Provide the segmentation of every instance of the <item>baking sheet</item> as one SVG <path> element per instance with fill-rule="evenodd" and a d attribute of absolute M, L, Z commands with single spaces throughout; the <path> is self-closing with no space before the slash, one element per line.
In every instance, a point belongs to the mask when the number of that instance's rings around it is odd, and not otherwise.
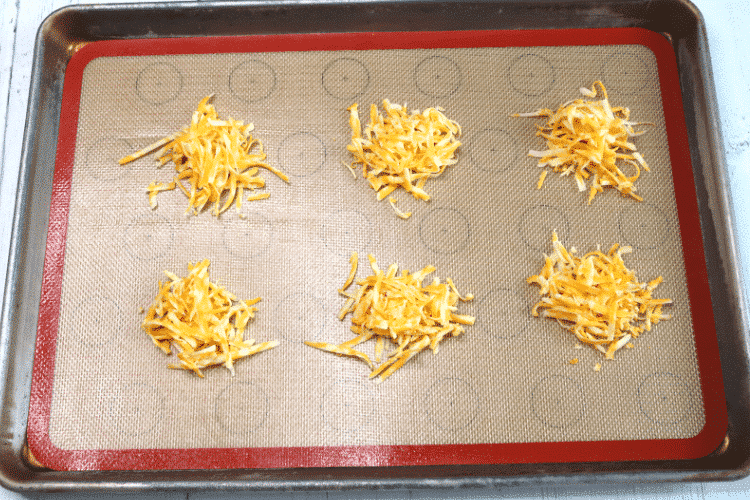
<path fill-rule="evenodd" d="M 674 455 L 667 442 L 701 443 L 677 452 L 688 456 L 712 451 L 702 437 L 708 427 L 714 446 L 721 423 L 712 402 L 706 411 L 683 246 L 687 232 L 681 224 L 657 57 L 652 48 L 632 42 L 611 45 L 484 47 L 190 54 L 114 55 L 104 51 L 82 70 L 79 109 L 65 216 L 67 222 L 59 282 L 59 317 L 52 356 L 36 356 L 36 370 L 52 374 L 51 385 L 30 411 L 45 418 L 47 427 L 29 436 L 47 443 L 34 451 L 37 458 L 63 468 L 99 468 L 96 456 L 107 450 L 120 457 L 117 468 L 159 468 L 164 464 L 136 465 L 123 457 L 145 450 L 181 450 L 194 458 L 209 449 L 272 450 L 266 466 L 308 465 L 305 449 L 321 454 L 343 446 L 362 451 L 353 464 L 391 464 L 387 447 L 434 446 L 441 463 L 462 463 L 466 456 L 452 457 L 456 446 L 578 442 L 581 455 L 607 441 L 620 459 L 633 449 L 664 459 Z M 305 347 L 303 339 L 337 343 L 350 337 L 347 323 L 335 319 L 342 302 L 336 291 L 347 275 L 350 252 L 373 253 L 383 266 L 395 261 L 412 271 L 431 263 L 477 299 L 461 309 L 479 318 L 464 336 L 445 343 L 437 357 L 424 352 L 383 384 L 374 385 L 362 363 Z M 565 242 L 583 251 L 617 242 L 634 246 L 636 252 L 625 259 L 643 281 L 664 275 L 656 295 L 674 299 L 674 319 L 661 323 L 597 373 L 592 368 L 603 357 L 592 349 L 577 350 L 573 338 L 554 323 L 529 316 L 537 293 L 524 279 L 540 269 L 554 228 Z M 267 174 L 269 200 L 244 204 L 244 219 L 230 211 L 218 219 L 207 213 L 185 217 L 186 201 L 180 192 L 161 193 L 157 210 L 149 209 L 144 187 L 153 180 L 171 180 L 170 166 L 157 170 L 150 157 L 120 168 L 117 159 L 186 125 L 198 100 L 213 92 L 218 114 L 253 122 L 273 164 L 291 175 L 289 186 Z M 539 171 L 525 151 L 542 146 L 533 135 L 536 120 L 511 118 L 511 113 L 557 106 L 597 79 L 603 79 L 613 104 L 631 107 L 634 119 L 656 124 L 635 142 L 651 167 L 636 184 L 645 202 L 638 203 L 608 190 L 588 207 L 571 180 L 550 176 L 542 190 L 535 189 Z M 205 379 L 164 367 L 169 361 L 140 330 L 139 308 L 148 306 L 165 269 L 184 275 L 188 261 L 212 260 L 212 277 L 241 298 L 264 297 L 248 335 L 259 341 L 280 339 L 281 347 L 237 363 L 236 377 L 221 369 L 207 370 Z M 363 110 L 384 97 L 417 109 L 439 105 L 464 128 L 459 164 L 426 185 L 433 199 L 427 204 L 399 195 L 400 205 L 415 215 L 404 222 L 341 165 L 350 135 L 345 108 L 356 100 Z M 501 454 L 511 461 L 526 460 L 523 453 Z M 236 466 L 258 466 L 257 456 Z M 221 460 L 207 467 L 232 468 Z M 279 449 L 301 450 L 282 457 Z M 497 452 L 479 460 L 499 460 Z"/>

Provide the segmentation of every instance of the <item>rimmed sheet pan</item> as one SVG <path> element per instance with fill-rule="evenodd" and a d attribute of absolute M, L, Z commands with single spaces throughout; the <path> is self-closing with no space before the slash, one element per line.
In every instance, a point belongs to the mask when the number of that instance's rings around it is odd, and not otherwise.
<path fill-rule="evenodd" d="M 684 112 L 677 76 L 683 76 L 669 37 L 643 29 L 610 28 L 560 31 L 475 31 L 282 35 L 263 37 L 99 41 L 77 49 L 66 69 L 51 204 L 29 420 L 30 454 L 52 469 L 295 469 L 364 466 L 365 474 L 401 474 L 422 466 L 493 467 L 498 464 L 547 464 L 562 461 L 566 468 L 577 462 L 660 464 L 667 460 L 700 461 L 726 442 L 726 417 L 712 296 L 711 233 L 702 222 L 701 178 L 694 178 L 691 108 Z M 306 348 L 300 340 L 344 340 L 347 324 L 335 321 L 337 277 L 344 278 L 352 249 L 413 269 L 429 263 L 478 297 L 469 307 L 479 323 L 435 357 L 426 355 L 383 385 L 368 384 L 360 365 Z M 522 282 L 540 266 L 552 228 L 581 250 L 618 241 L 635 246 L 634 262 L 647 274 L 663 273 L 676 303 L 674 321 L 662 323 L 623 358 L 594 373 L 597 352 L 578 352 L 558 327 L 527 315 L 535 292 Z M 179 193 L 161 194 L 159 209 L 150 211 L 142 186 L 159 174 L 146 159 L 126 168 L 113 165 L 117 157 L 183 125 L 196 101 L 212 91 L 218 111 L 254 123 L 273 160 L 290 172 L 292 183 L 269 182 L 270 200 L 245 205 L 246 217 L 184 217 L 184 200 Z M 535 145 L 532 120 L 508 117 L 513 112 L 557 105 L 597 78 L 606 82 L 611 98 L 657 125 L 637 143 L 652 166 L 638 188 L 652 196 L 640 204 L 608 192 L 589 207 L 564 179 L 550 179 L 541 191 L 534 188 L 537 172 L 524 150 Z M 238 295 L 263 295 L 265 303 L 252 333 L 260 339 L 282 338 L 282 348 L 239 364 L 236 378 L 214 369 L 204 381 L 164 369 L 165 360 L 138 330 L 138 307 L 146 307 L 161 272 L 205 257 L 213 258 L 213 272 Z M 430 204 L 401 200 L 416 216 L 403 222 L 340 165 L 348 138 L 345 107 L 355 100 L 364 107 L 385 97 L 417 107 L 441 105 L 465 128 L 459 164 L 436 182 Z M 102 332 L 98 318 L 116 318 L 117 331 Z M 108 419 L 92 418 L 92 408 L 105 408 Z M 583 361 L 574 367 L 566 361 L 576 355 Z"/>

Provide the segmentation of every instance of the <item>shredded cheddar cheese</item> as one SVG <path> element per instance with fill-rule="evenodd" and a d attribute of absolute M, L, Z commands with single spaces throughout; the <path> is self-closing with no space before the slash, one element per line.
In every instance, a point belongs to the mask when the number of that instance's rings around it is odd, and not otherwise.
<path fill-rule="evenodd" d="M 474 299 L 472 295 L 461 296 L 452 281 L 447 278 L 443 284 L 437 277 L 427 286 L 422 285 L 427 276 L 435 271 L 434 266 L 428 266 L 413 274 L 405 270 L 398 274 L 398 265 L 392 264 L 385 272 L 380 269 L 373 255 L 367 256 L 374 274 L 356 282 L 360 287 L 356 293 L 346 292 L 356 274 L 358 263 L 357 253 L 353 253 L 351 261 L 352 267 L 345 284 L 339 291 L 347 300 L 339 315 L 340 320 L 351 314 L 351 330 L 357 337 L 338 345 L 322 342 L 305 341 L 308 346 L 340 355 L 354 357 L 366 363 L 371 370 L 369 378 L 379 377 L 378 382 L 386 379 L 422 350 L 430 349 L 436 354 L 439 349 L 439 343 L 449 336 L 454 337 L 464 332 L 464 325 L 472 325 L 475 321 L 473 317 L 456 313 L 458 300 L 467 301 Z M 365 352 L 353 348 L 371 339 L 376 340 L 375 359 L 379 364 L 383 354 L 385 340 L 390 341 L 395 347 L 377 367 Z"/>
<path fill-rule="evenodd" d="M 397 201 L 394 197 L 389 197 L 389 203 L 399 218 L 405 219 L 409 218 L 412 214 L 412 212 L 404 212 L 401 210 L 396 206 Z"/>
<path fill-rule="evenodd" d="M 180 131 L 120 160 L 121 166 L 161 148 L 157 160 L 163 165 L 172 160 L 177 174 L 169 184 L 153 182 L 147 188 L 151 209 L 157 208 L 156 197 L 159 192 L 179 188 L 189 198 L 187 213 L 197 214 L 213 205 L 212 213 L 217 216 L 225 211 L 235 202 L 238 213 L 241 209 L 244 190 L 254 192 L 246 199 L 250 201 L 268 198 L 268 193 L 253 193 L 265 186 L 265 179 L 258 174 L 260 167 L 269 170 L 288 183 L 290 178 L 265 162 L 266 157 L 261 140 L 252 137 L 253 125 L 230 119 L 220 119 L 213 105 L 209 103 L 211 95 L 200 101 L 189 125 Z"/>
<path fill-rule="evenodd" d="M 543 170 L 541 174 L 540 175 L 537 185 L 537 189 L 541 189 L 548 173 L 547 170 Z"/>
<path fill-rule="evenodd" d="M 383 200 L 400 187 L 418 199 L 426 201 L 431 197 L 423 190 L 428 179 L 442 174 L 446 168 L 457 163 L 455 153 L 460 144 L 461 127 L 445 116 L 442 108 L 428 108 L 421 112 L 414 110 L 409 114 L 406 107 L 392 103 L 387 99 L 383 99 L 384 114 L 380 113 L 376 104 L 370 106 L 370 122 L 363 132 L 356 102 L 346 109 L 350 112 L 349 122 L 352 133 L 352 142 L 346 147 L 355 158 L 350 166 L 345 164 L 356 178 L 355 171 L 361 167 L 364 178 L 377 193 L 377 200 Z M 399 217 L 406 218 L 411 214 L 396 209 L 395 200 L 390 202 Z"/>
<path fill-rule="evenodd" d="M 200 369 L 215 365 L 223 365 L 234 375 L 234 361 L 279 346 L 278 340 L 256 344 L 254 340 L 244 340 L 243 332 L 250 319 L 254 318 L 257 308 L 252 307 L 262 299 L 240 301 L 232 294 L 220 286 L 209 281 L 209 261 L 205 260 L 197 265 L 188 264 L 189 274 L 182 279 L 165 270 L 169 282 L 159 284 L 159 292 L 142 323 L 142 327 L 157 346 L 169 355 L 175 347 L 180 364 L 169 365 L 170 368 L 190 370 L 203 377 Z"/>
<path fill-rule="evenodd" d="M 615 352 L 627 345 L 644 331 L 650 331 L 654 324 L 672 317 L 662 312 L 663 306 L 672 303 L 671 299 L 654 299 L 651 294 L 662 280 L 661 276 L 648 283 L 639 283 L 634 273 L 625 266 L 622 256 L 633 251 L 630 247 L 614 244 L 606 254 L 598 249 L 578 258 L 574 249 L 568 251 L 559 240 L 557 234 L 552 233 L 553 253 L 545 258 L 545 263 L 539 274 L 528 278 L 527 283 L 538 285 L 541 299 L 531 310 L 534 317 L 542 316 L 556 320 L 565 328 L 572 332 L 581 342 L 591 345 L 603 353 L 607 359 L 614 359 Z"/>
<path fill-rule="evenodd" d="M 641 197 L 635 193 L 636 189 L 634 183 L 640 176 L 641 168 L 648 171 L 649 167 L 629 138 L 644 134 L 635 130 L 634 126 L 647 124 L 630 121 L 630 110 L 625 107 L 611 107 L 603 82 L 595 81 L 591 89 L 581 88 L 580 92 L 591 100 L 578 99 L 564 104 L 556 111 L 544 109 L 529 113 L 516 113 L 513 117 L 536 117 L 548 119 L 544 126 L 538 126 L 537 135 L 546 140 L 547 149 L 542 151 L 529 150 L 529 156 L 539 158 L 538 167 L 548 167 L 564 176 L 573 176 L 580 191 L 585 191 L 589 182 L 588 204 L 607 187 L 615 188 L 623 195 L 641 201 Z M 631 176 L 621 170 L 622 163 L 628 165 L 635 171 Z M 541 188 L 545 178 L 543 173 L 536 187 Z M 600 100 L 592 100 L 598 95 L 597 89 L 603 94 Z"/>

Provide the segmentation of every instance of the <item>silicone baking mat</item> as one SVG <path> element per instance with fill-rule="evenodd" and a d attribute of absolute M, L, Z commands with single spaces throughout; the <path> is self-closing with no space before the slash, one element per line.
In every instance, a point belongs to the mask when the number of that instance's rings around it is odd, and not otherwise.
<path fill-rule="evenodd" d="M 704 456 L 719 446 L 725 429 L 725 409 L 698 217 L 674 58 L 666 38 L 640 29 L 525 32 L 384 33 L 93 42 L 72 58 L 66 74 L 27 439 L 32 453 L 43 465 L 58 469 L 228 468 L 676 459 Z M 347 276 L 352 251 L 413 270 L 434 264 L 439 278 L 451 277 L 462 292 L 476 295 L 458 310 L 478 318 L 464 335 L 444 342 L 437 356 L 424 351 L 381 385 L 368 379 L 363 363 L 306 347 L 304 339 L 338 343 L 351 337 L 348 322 L 336 319 L 343 302 L 337 291 Z M 621 242 L 635 249 L 624 259 L 642 281 L 665 277 L 655 295 L 673 299 L 673 319 L 661 323 L 610 362 L 590 347 L 583 348 L 555 322 L 530 316 L 539 292 L 524 279 L 540 270 L 554 229 L 567 244 L 583 252 Z M 241 217 L 232 209 L 217 219 L 209 212 L 186 216 L 187 200 L 180 191 L 160 193 L 156 210 L 150 210 L 144 188 L 152 181 L 170 181 L 172 164 L 157 169 L 153 155 L 121 167 L 118 159 L 186 126 L 198 102 L 210 93 L 219 115 L 253 123 L 271 164 L 290 175 L 289 184 L 267 173 L 268 200 L 244 203 Z M 597 80 L 603 81 L 613 105 L 630 107 L 633 120 L 653 123 L 635 142 L 652 169 L 636 182 L 642 203 L 608 190 L 588 205 L 572 179 L 550 174 L 542 189 L 535 188 L 540 170 L 526 152 L 544 147 L 534 130 L 540 120 L 510 117 L 514 113 L 561 105 Z M 175 360 L 157 349 L 139 326 L 166 270 L 185 276 L 188 263 L 211 259 L 211 278 L 242 299 L 263 297 L 246 338 L 281 341 L 278 348 L 237 362 L 235 377 L 223 368 L 205 369 L 205 378 L 166 366 Z M 350 135 L 347 107 L 357 101 L 367 124 L 369 106 L 386 98 L 415 110 L 438 105 L 464 128 L 458 164 L 427 184 L 428 204 L 397 193 L 400 206 L 414 215 L 405 221 L 344 167 Z"/>

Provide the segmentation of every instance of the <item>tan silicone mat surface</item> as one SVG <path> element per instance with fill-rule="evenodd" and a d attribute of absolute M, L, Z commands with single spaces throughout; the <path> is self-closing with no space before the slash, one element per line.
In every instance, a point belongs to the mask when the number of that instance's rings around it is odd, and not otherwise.
<path fill-rule="evenodd" d="M 704 417 L 655 56 L 645 46 L 620 46 L 403 50 L 112 57 L 93 59 L 84 73 L 72 187 L 49 433 L 53 443 L 61 449 L 110 449 L 461 443 L 655 439 L 692 437 L 703 428 Z M 306 347 L 302 340 L 340 342 L 351 337 L 347 323 L 335 318 L 343 302 L 337 292 L 348 274 L 350 252 L 372 253 L 384 267 L 395 261 L 411 271 L 433 263 L 440 278 L 452 277 L 459 289 L 477 298 L 459 309 L 478 318 L 464 336 L 444 342 L 437 356 L 424 351 L 381 385 L 368 380 L 364 363 Z M 642 281 L 665 277 L 655 295 L 674 299 L 673 320 L 662 322 L 609 362 L 591 348 L 576 349 L 576 340 L 556 323 L 529 315 L 538 291 L 524 280 L 539 271 L 555 228 L 565 244 L 583 252 L 617 242 L 636 249 L 624 259 Z M 116 160 L 186 125 L 199 100 L 212 92 L 218 114 L 254 123 L 271 163 L 291 176 L 289 185 L 266 173 L 269 200 L 244 203 L 245 220 L 231 210 L 218 219 L 209 213 L 186 217 L 186 199 L 179 190 L 158 195 L 158 209 L 150 210 L 144 188 L 152 181 L 171 181 L 172 164 L 157 170 L 153 155 L 121 168 Z M 604 80 L 613 104 L 630 107 L 633 119 L 656 124 L 634 141 L 652 168 L 637 181 L 641 204 L 608 190 L 588 206 L 572 179 L 550 175 L 541 191 L 536 189 L 539 170 L 525 152 L 544 147 L 534 133 L 538 120 L 511 118 L 511 113 L 558 106 L 598 79 Z M 204 378 L 166 367 L 172 361 L 140 330 L 141 312 L 152 302 L 165 269 L 184 276 L 189 262 L 211 259 L 211 277 L 244 300 L 261 295 L 260 311 L 246 335 L 259 341 L 279 339 L 281 346 L 237 363 L 235 377 L 223 368 L 207 369 Z M 365 124 L 369 105 L 385 98 L 418 109 L 438 105 L 464 128 L 459 164 L 425 186 L 433 198 L 428 204 L 397 192 L 400 207 L 415 214 L 403 221 L 366 184 L 342 167 L 350 137 L 346 107 L 359 101 Z"/>

